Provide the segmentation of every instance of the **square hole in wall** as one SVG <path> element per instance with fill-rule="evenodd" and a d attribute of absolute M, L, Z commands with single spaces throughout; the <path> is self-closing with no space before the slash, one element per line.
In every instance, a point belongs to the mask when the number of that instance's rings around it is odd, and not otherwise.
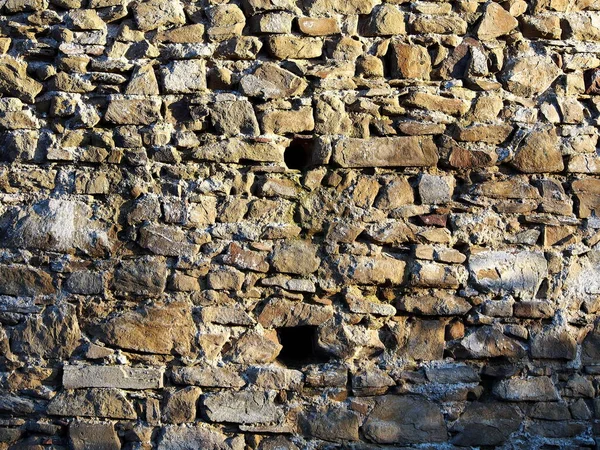
<path fill-rule="evenodd" d="M 297 326 L 293 327 L 278 328 L 277 332 L 282 349 L 278 357 L 279 361 L 288 367 L 301 367 L 310 364 L 327 362 L 328 358 L 326 354 L 317 347 L 317 326 Z"/>

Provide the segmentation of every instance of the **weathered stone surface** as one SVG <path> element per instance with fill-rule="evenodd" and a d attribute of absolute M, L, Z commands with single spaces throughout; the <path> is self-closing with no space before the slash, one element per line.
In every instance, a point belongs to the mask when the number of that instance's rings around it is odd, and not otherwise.
<path fill-rule="evenodd" d="M 20 353 L 48 359 L 67 359 L 80 344 L 81 332 L 75 313 L 75 309 L 72 305 L 65 303 L 60 304 L 48 306 L 39 314 L 31 315 L 18 327 L 14 329 L 11 344 L 11 350 L 15 353 Z"/>
<path fill-rule="evenodd" d="M 405 18 L 404 13 L 397 8 L 396 6 L 388 4 L 385 4 L 375 7 L 369 18 L 369 21 L 367 25 L 367 35 L 382 36 L 400 35 L 406 33 Z"/>
<path fill-rule="evenodd" d="M 0 398 L 0 411 L 15 414 L 21 415 L 30 414 L 35 411 L 35 404 L 32 400 L 13 395 L 2 390 Z"/>
<path fill-rule="evenodd" d="M 511 163 L 519 170 L 526 173 L 549 172 L 560 172 L 564 170 L 564 166 L 562 156 L 559 145 L 559 140 L 554 129 L 546 130 L 539 130 L 531 132 L 522 143 L 518 149 Z"/>
<path fill-rule="evenodd" d="M 189 354 L 196 331 L 196 327 L 192 318 L 190 305 L 182 301 L 163 305 L 156 304 L 147 306 L 143 306 L 133 311 L 128 311 L 110 318 L 98 326 L 103 341 L 110 345 L 134 351 L 162 354 L 170 354 L 174 352 L 184 355 Z"/>
<path fill-rule="evenodd" d="M 252 136 L 260 134 L 258 123 L 251 103 L 246 100 L 230 101 L 216 102 L 210 110 L 211 118 L 213 125 L 219 133 L 229 136 L 238 136 L 243 133 Z"/>
<path fill-rule="evenodd" d="M 369 14 L 372 10 L 375 4 L 374 0 L 357 0 L 352 2 L 348 2 L 337 0 L 309 0 L 309 12 L 315 15 L 319 15 L 335 13 L 348 15 L 359 14 Z"/>
<path fill-rule="evenodd" d="M 299 419 L 299 425 L 305 435 L 328 441 L 359 441 L 359 428 L 360 422 L 357 414 L 342 407 L 332 407 L 324 409 L 313 409 L 301 415 Z"/>
<path fill-rule="evenodd" d="M 600 183 L 595 178 L 584 178 L 579 180 L 575 180 L 572 184 L 572 188 L 579 203 L 579 212 L 578 216 L 582 218 L 587 218 L 596 214 L 596 211 L 600 211 Z"/>
<path fill-rule="evenodd" d="M 275 134 L 300 133 L 313 130 L 315 126 L 313 115 L 313 109 L 310 107 L 302 107 L 297 110 L 286 111 L 278 110 L 265 113 L 261 118 L 262 128 L 265 133 Z"/>
<path fill-rule="evenodd" d="M 342 139 L 335 143 L 333 151 L 333 161 L 343 167 L 372 167 L 376 166 L 389 167 L 436 166 L 438 159 L 437 147 L 430 136 L 403 136 L 401 137 L 394 137 L 363 139 L 352 138 Z"/>
<path fill-rule="evenodd" d="M 146 95 L 150 96 L 155 95 L 159 95 L 159 88 L 156 76 L 153 67 L 150 65 L 145 65 L 143 66 L 139 66 L 133 74 L 129 82 L 125 91 L 125 94 L 132 95 Z"/>
<path fill-rule="evenodd" d="M 244 379 L 232 368 L 227 367 L 197 366 L 185 367 L 174 368 L 172 374 L 173 382 L 177 384 L 186 384 L 207 387 L 238 388 L 243 387 L 245 383 Z"/>
<path fill-rule="evenodd" d="M 317 249 L 312 243 L 305 241 L 282 241 L 275 246 L 271 257 L 273 267 L 279 272 L 296 274 L 301 275 L 308 275 L 316 271 L 319 267 L 320 259 L 316 254 Z"/>
<path fill-rule="evenodd" d="M 596 365 L 600 365 L 600 349 L 599 345 L 600 341 L 600 321 L 596 320 L 594 324 L 594 328 L 587 334 L 582 344 L 582 363 L 585 364 Z"/>
<path fill-rule="evenodd" d="M 387 256 L 382 256 L 373 258 L 369 257 L 344 255 L 335 262 L 335 269 L 344 282 L 352 282 L 356 284 L 375 284 L 388 282 L 394 284 L 401 284 L 405 278 L 405 271 L 406 263 L 402 260 Z"/>
<path fill-rule="evenodd" d="M 362 314 L 369 314 L 387 316 L 394 316 L 397 310 L 392 306 L 381 302 L 374 296 L 365 297 L 359 289 L 355 287 L 351 287 L 346 289 L 344 294 L 344 298 L 351 312 Z"/>
<path fill-rule="evenodd" d="M 543 377 L 531 377 L 523 379 L 513 379 L 503 380 L 494 387 L 494 394 L 501 399 L 509 401 L 556 401 L 560 398 L 555 386 L 550 378 L 542 376 Z"/>
<path fill-rule="evenodd" d="M 260 324 L 267 328 L 274 328 L 313 325 L 319 325 L 330 319 L 333 315 L 333 309 L 328 306 L 323 306 L 291 301 L 283 299 L 270 299 L 264 306 L 257 319 Z"/>
<path fill-rule="evenodd" d="M 401 311 L 426 315 L 437 315 L 446 316 L 463 315 L 471 309 L 469 302 L 460 297 L 449 295 L 442 296 L 413 296 L 415 297 L 403 296 L 399 297 L 395 306 Z"/>
<path fill-rule="evenodd" d="M 190 425 L 168 425 L 163 428 L 158 439 L 157 450 L 175 450 L 190 449 L 194 446 L 212 450 L 242 450 L 244 446 L 243 440 L 232 440 L 225 434 L 218 429 L 202 423 Z"/>
<path fill-rule="evenodd" d="M 200 92 L 206 89 L 206 66 L 204 60 L 186 60 L 182 61 L 174 61 L 161 68 L 162 86 L 165 93 L 180 94 Z"/>
<path fill-rule="evenodd" d="M 248 250 L 243 249 L 238 243 L 231 243 L 227 252 L 223 259 L 223 263 L 232 265 L 240 269 L 244 270 L 244 269 L 261 272 L 267 272 L 269 269 L 269 264 L 266 260 L 267 254 L 265 253 Z"/>
<path fill-rule="evenodd" d="M 81 201 L 50 199 L 38 202 L 26 208 L 9 210 L 0 220 L 0 236 L 7 245 L 19 248 L 39 249 L 64 253 L 83 252 L 93 256 L 102 256 L 113 249 L 114 234 L 108 225 L 92 218 L 93 212 L 91 207 Z"/>
<path fill-rule="evenodd" d="M 196 405 L 202 392 L 200 388 L 192 386 L 174 391 L 170 391 L 167 397 L 163 409 L 162 407 L 163 422 L 179 424 L 179 423 L 194 422 L 197 414 L 197 409 Z"/>
<path fill-rule="evenodd" d="M 340 33 L 340 28 L 336 18 L 320 18 L 302 17 L 298 19 L 298 25 L 301 32 L 310 36 L 322 36 Z"/>
<path fill-rule="evenodd" d="M 80 365 L 68 365 L 63 368 L 63 378 L 62 382 L 65 389 L 99 388 L 107 388 L 111 387 L 123 389 L 157 389 L 162 387 L 163 369 L 148 367 L 143 368 L 123 366 L 102 366 Z"/>
<path fill-rule="evenodd" d="M 236 342 L 231 352 L 231 361 L 242 364 L 263 364 L 273 362 L 281 352 L 282 348 L 274 331 L 261 332 L 253 330 L 249 330 L 240 337 Z"/>
<path fill-rule="evenodd" d="M 207 29 L 207 34 L 210 39 L 219 41 L 231 38 L 241 34 L 246 22 L 245 16 L 239 7 L 234 4 L 223 4 L 214 6 L 207 8 L 206 12 L 209 22 Z"/>
<path fill-rule="evenodd" d="M 102 450 L 115 450 L 121 448 L 121 443 L 112 423 L 91 423 L 79 421 L 77 422 L 72 422 L 69 427 L 69 438 L 71 447 L 75 450 L 87 450 L 91 449 Z"/>
<path fill-rule="evenodd" d="M 477 369 L 466 365 L 449 363 L 449 364 L 432 366 L 424 368 L 426 375 L 429 380 L 435 383 L 449 384 L 466 383 L 476 383 L 480 381 L 480 378 Z"/>
<path fill-rule="evenodd" d="M 167 269 L 166 264 L 163 258 L 153 257 L 145 257 L 137 259 L 121 261 L 120 265 L 116 268 L 113 283 L 115 289 L 118 294 L 125 295 L 134 295 L 159 296 L 164 290 L 166 285 Z"/>
<path fill-rule="evenodd" d="M 464 446 L 499 445 L 503 443 L 508 439 L 510 435 L 518 430 L 521 424 L 521 419 L 519 410 L 515 406 L 499 403 L 485 403 L 473 402 L 468 406 L 459 419 L 452 427 L 450 431 L 459 433 L 451 440 L 455 445 Z"/>
<path fill-rule="evenodd" d="M 197 159 L 210 161 L 237 162 L 245 160 L 260 162 L 284 162 L 284 147 L 275 143 L 269 142 L 250 142 L 235 138 L 233 138 L 213 144 L 206 145 L 199 148 L 195 151 L 194 155 Z"/>
<path fill-rule="evenodd" d="M 441 34 L 464 34 L 467 30 L 467 23 L 460 16 L 447 14 L 449 15 L 438 15 L 434 16 L 426 15 L 419 15 L 414 17 L 410 24 L 413 32 L 420 34 L 432 33 Z"/>
<path fill-rule="evenodd" d="M 166 2 L 162 0 L 137 1 L 132 5 L 133 15 L 136 24 L 139 29 L 145 31 L 150 31 L 168 25 L 177 25 L 185 23 L 185 17 L 183 5 L 178 0 Z"/>
<path fill-rule="evenodd" d="M 407 105 L 428 110 L 438 111 L 446 114 L 458 116 L 464 114 L 468 111 L 470 105 L 465 101 L 461 99 L 444 97 L 444 96 L 421 92 L 414 92 L 406 101 Z"/>
<path fill-rule="evenodd" d="M 268 42 L 269 49 L 275 58 L 284 60 L 291 59 L 308 59 L 321 57 L 322 52 L 322 40 L 317 38 L 278 35 L 270 38 Z"/>
<path fill-rule="evenodd" d="M 26 72 L 27 67 L 26 63 L 15 59 L 9 56 L 2 56 L 0 59 L 0 92 L 5 95 L 17 97 L 23 101 L 31 104 L 42 89 L 42 84 L 28 76 Z"/>
<path fill-rule="evenodd" d="M 281 409 L 274 402 L 275 391 L 240 391 L 238 392 L 226 392 L 203 395 L 202 400 L 208 416 L 210 420 L 218 422 L 247 423 L 254 423 L 275 422 L 280 420 L 283 416 Z"/>
<path fill-rule="evenodd" d="M 551 59 L 540 56 L 529 56 L 513 60 L 507 65 L 503 71 L 503 82 L 506 89 L 516 95 L 524 97 L 534 97 L 546 91 L 561 73 L 561 71 Z"/>
<path fill-rule="evenodd" d="M 392 69 L 394 77 L 403 78 L 429 80 L 431 69 L 431 60 L 426 48 L 422 46 L 414 44 L 398 43 L 392 44 Z"/>
<path fill-rule="evenodd" d="M 301 371 L 274 366 L 267 366 L 265 367 L 257 367 L 249 369 L 246 373 L 250 383 L 257 387 L 259 389 L 272 390 L 277 389 L 294 390 L 298 390 L 302 387 L 303 375 Z"/>
<path fill-rule="evenodd" d="M 380 444 L 410 444 L 444 442 L 447 438 L 446 427 L 439 407 L 434 403 L 424 398 L 416 396 L 388 396 L 377 397 L 375 406 L 362 426 L 362 430 L 368 440 Z"/>
<path fill-rule="evenodd" d="M 251 97 L 259 97 L 269 99 L 288 97 L 300 95 L 304 92 L 307 86 L 306 81 L 290 72 L 272 63 L 263 64 L 251 74 L 246 75 L 241 79 L 240 84 L 241 89 L 244 94 Z"/>
<path fill-rule="evenodd" d="M 466 354 L 466 357 L 475 359 L 486 358 L 504 357 L 514 359 L 523 357 L 526 353 L 525 347 L 515 339 L 510 338 L 504 334 L 498 328 L 490 326 L 483 326 L 465 336 L 459 343 Z"/>
<path fill-rule="evenodd" d="M 495 293 L 507 293 L 524 297 L 532 297 L 537 291 L 548 271 L 547 263 L 542 253 L 536 252 L 516 252 L 494 251 L 486 251 L 470 256 L 469 261 L 469 272 L 474 281 L 482 290 Z"/>
<path fill-rule="evenodd" d="M 180 228 L 161 225 L 152 225 L 143 226 L 140 230 L 140 239 L 139 243 L 141 247 L 148 249 L 157 255 L 174 256 L 192 256 L 198 253 L 199 246 L 191 243 L 187 240 L 184 232 Z"/>
<path fill-rule="evenodd" d="M 60 416 L 72 416 L 95 417 L 118 419 L 136 419 L 136 414 L 133 405 L 119 390 L 113 388 L 103 389 L 91 388 L 87 390 L 63 391 L 58 394 L 49 404 L 47 410 L 48 414 Z"/>
<path fill-rule="evenodd" d="M 52 283 L 52 277 L 48 273 L 38 269 L 25 266 L 15 265 L 12 266 L 0 265 L 0 293 L 5 295 L 20 296 L 26 296 L 47 295 L 55 293 L 55 289 Z"/>
<path fill-rule="evenodd" d="M 361 359 L 367 358 L 381 353 L 385 347 L 379 336 L 378 330 L 370 329 L 360 325 L 356 325 L 342 324 L 342 326 L 335 326 L 334 322 L 331 321 L 318 328 L 318 346 L 326 352 L 344 360 Z"/>
<path fill-rule="evenodd" d="M 599 0 L 418 1 L 398 0 L 0 0 L 0 450 L 50 448 L 264 450 L 408 448 L 485 448 L 592 447 L 600 401 L 596 401 L 600 371 L 600 192 L 597 115 L 600 110 Z"/>
<path fill-rule="evenodd" d="M 422 320 L 418 319 L 411 325 L 406 344 L 399 349 L 399 353 L 404 355 L 409 358 L 426 361 L 437 360 L 442 360 L 445 344 L 444 333 L 445 327 L 445 323 L 438 320 Z"/>
<path fill-rule="evenodd" d="M 203 37 L 205 28 L 203 24 L 199 23 L 189 25 L 162 31 L 157 33 L 155 39 L 162 42 L 175 43 L 203 43 L 204 39 Z"/>
<path fill-rule="evenodd" d="M 486 4 L 484 13 L 477 29 L 477 36 L 479 39 L 486 40 L 494 39 L 509 33 L 518 26 L 518 21 L 507 11 L 500 5 L 494 2 L 490 2 Z"/>
<path fill-rule="evenodd" d="M 109 103 L 104 119 L 109 122 L 119 125 L 148 125 L 153 123 L 161 118 L 161 114 L 160 110 L 161 104 L 160 100 L 156 98 L 146 98 L 114 96 Z"/>
<path fill-rule="evenodd" d="M 577 350 L 577 342 L 574 336 L 570 333 L 568 329 L 564 327 L 553 326 L 547 327 L 533 336 L 531 342 L 531 356 L 534 358 L 557 359 L 565 359 L 570 360 L 575 358 Z"/>

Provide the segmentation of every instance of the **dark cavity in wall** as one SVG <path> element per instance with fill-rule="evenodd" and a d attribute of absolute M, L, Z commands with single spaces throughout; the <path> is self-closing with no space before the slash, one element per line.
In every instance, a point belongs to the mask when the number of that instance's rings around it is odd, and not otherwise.
<path fill-rule="evenodd" d="M 290 144 L 286 149 L 284 153 L 284 160 L 287 167 L 294 170 L 304 170 L 314 164 L 313 163 L 314 141 L 311 137 L 298 136 L 293 138 Z"/>
<path fill-rule="evenodd" d="M 301 367 L 310 364 L 327 362 L 328 358 L 317 346 L 317 326 L 298 326 L 292 327 L 279 328 L 277 331 L 282 349 L 278 357 L 279 361 L 288 367 Z"/>

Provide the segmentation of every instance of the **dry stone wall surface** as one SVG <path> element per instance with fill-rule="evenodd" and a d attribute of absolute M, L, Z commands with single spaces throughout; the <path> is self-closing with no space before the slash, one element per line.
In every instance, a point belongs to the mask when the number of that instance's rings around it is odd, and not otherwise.
<path fill-rule="evenodd" d="M 145 450 L 406 449 L 594 449 L 600 441 L 600 159 L 597 149 L 600 103 L 600 2 L 596 0 L 417 1 L 395 0 L 0 0 L 0 449 Z"/>

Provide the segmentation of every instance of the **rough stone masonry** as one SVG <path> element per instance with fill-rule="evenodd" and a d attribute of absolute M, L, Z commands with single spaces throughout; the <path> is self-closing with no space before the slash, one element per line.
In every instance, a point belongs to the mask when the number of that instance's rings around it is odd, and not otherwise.
<path fill-rule="evenodd" d="M 307 450 L 436 449 L 572 450 L 600 448 L 600 157 L 597 150 L 600 121 L 600 0 L 435 0 L 0 0 L 0 450 Z"/>

